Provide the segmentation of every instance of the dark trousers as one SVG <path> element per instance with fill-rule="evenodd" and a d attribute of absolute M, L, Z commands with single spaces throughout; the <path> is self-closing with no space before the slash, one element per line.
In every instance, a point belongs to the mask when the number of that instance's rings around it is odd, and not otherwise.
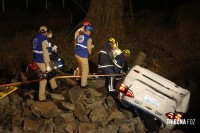
<path fill-rule="evenodd" d="M 115 91 L 115 77 L 111 77 L 105 76 L 106 82 L 106 86 L 109 92 Z M 107 68 L 103 68 L 101 69 L 103 74 L 107 75 L 111 74 L 115 74 L 113 67 L 105 67 Z"/>

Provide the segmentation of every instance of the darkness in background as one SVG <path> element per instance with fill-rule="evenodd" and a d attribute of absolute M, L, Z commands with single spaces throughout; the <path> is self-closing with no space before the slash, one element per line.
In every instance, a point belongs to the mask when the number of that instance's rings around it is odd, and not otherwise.
<path fill-rule="evenodd" d="M 82 20 L 85 16 L 85 14 L 77 5 L 77 4 L 81 6 L 86 12 L 90 4 L 90 0 L 75 0 L 75 2 L 72 1 L 74 0 L 64 0 L 64 9 L 63 6 L 63 0 L 48 0 L 48 9 L 46 10 L 45 0 L 29 0 L 28 9 L 26 9 L 26 0 L 4 0 L 5 10 L 3 13 L 2 0 L 0 3 L 0 17 L 10 16 L 15 14 L 16 15 L 21 15 L 36 16 L 44 14 L 45 12 L 52 11 L 59 11 L 59 14 L 57 15 L 63 15 L 63 17 L 68 16 L 68 17 L 72 15 L 73 15 L 74 21 L 75 24 Z"/>
<path fill-rule="evenodd" d="M 91 0 L 64 0 L 64 10 L 62 4 L 63 0 L 47 0 L 48 2 L 48 10 L 45 9 L 45 0 L 28 0 L 29 2 L 29 7 L 30 8 L 26 9 L 26 0 L 4 0 L 5 6 L 5 12 L 2 11 L 2 0 L 0 3 L 0 17 L 7 15 L 15 14 L 22 15 L 27 15 L 31 16 L 40 15 L 49 10 L 59 10 L 61 11 L 63 16 L 69 16 L 73 14 L 74 20 L 73 25 L 77 24 L 79 22 L 84 18 L 86 14 L 77 6 L 77 4 L 81 6 L 86 12 L 90 4 Z M 130 5 L 126 5 L 131 3 L 133 7 L 131 8 L 136 12 L 145 9 L 151 9 L 152 11 L 169 10 L 173 10 L 180 6 L 180 5 L 192 3 L 191 2 L 195 0 L 125 0 L 125 10 L 129 10 L 127 7 Z"/>

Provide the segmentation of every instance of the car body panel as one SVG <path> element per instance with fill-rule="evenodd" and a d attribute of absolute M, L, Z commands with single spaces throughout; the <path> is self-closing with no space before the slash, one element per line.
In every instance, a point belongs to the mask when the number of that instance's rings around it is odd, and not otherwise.
<path fill-rule="evenodd" d="M 121 102 L 127 105 L 136 107 L 141 109 L 146 112 L 147 112 L 163 122 L 165 126 L 169 126 L 167 127 L 171 129 L 174 127 L 171 125 L 167 125 L 167 119 L 168 119 L 165 114 L 170 112 L 174 113 L 175 112 L 180 112 L 185 113 L 187 112 L 190 98 L 190 92 L 187 90 L 178 86 L 173 82 L 147 69 L 137 65 L 133 67 L 132 67 L 127 74 L 123 79 L 121 82 L 127 86 L 133 93 L 135 97 L 130 97 L 126 96 L 120 92 L 118 97 Z"/>

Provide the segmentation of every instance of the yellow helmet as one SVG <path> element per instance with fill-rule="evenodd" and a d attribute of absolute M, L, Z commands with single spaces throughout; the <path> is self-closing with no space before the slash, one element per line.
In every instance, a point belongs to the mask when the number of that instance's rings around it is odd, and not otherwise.
<path fill-rule="evenodd" d="M 124 53 L 128 55 L 129 57 L 131 53 L 130 54 L 130 50 L 126 49 L 124 49 L 123 52 Z"/>
<path fill-rule="evenodd" d="M 118 48 L 118 42 L 117 41 L 113 43 L 112 48 L 114 49 Z"/>
<path fill-rule="evenodd" d="M 114 43 L 117 41 L 113 38 L 109 38 L 109 40 L 107 41 Z"/>

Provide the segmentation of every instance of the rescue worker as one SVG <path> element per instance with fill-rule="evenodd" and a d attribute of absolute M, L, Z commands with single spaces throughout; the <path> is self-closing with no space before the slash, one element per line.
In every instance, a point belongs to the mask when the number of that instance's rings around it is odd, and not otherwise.
<path fill-rule="evenodd" d="M 113 61 L 114 57 L 113 52 L 112 50 L 116 49 L 118 47 L 118 43 L 117 42 L 114 38 L 110 38 L 102 48 L 100 49 L 98 57 L 98 66 L 99 70 L 101 70 L 103 74 L 107 75 L 111 74 L 115 74 L 114 69 Z M 113 86 L 115 81 L 115 77 L 110 77 L 106 76 L 105 79 L 106 77 L 106 86 L 108 90 L 108 92 L 112 92 L 115 91 L 115 90 Z"/>
<path fill-rule="evenodd" d="M 117 54 L 115 58 L 113 61 L 114 66 L 114 70 L 115 74 L 124 74 L 129 70 L 127 61 L 130 56 L 130 51 L 128 49 L 124 49 L 122 52 L 119 48 L 116 53 L 118 52 L 118 56 Z M 120 80 L 121 78 L 121 76 L 117 77 L 116 76 L 116 80 Z"/>
<path fill-rule="evenodd" d="M 52 69 L 50 66 L 50 59 L 48 49 L 48 44 L 47 31 L 47 27 L 45 26 L 41 26 L 39 29 L 39 34 L 34 37 L 32 42 L 33 54 L 33 59 L 36 64 L 41 72 L 44 74 L 48 74 L 47 75 L 51 73 Z M 43 78 L 43 79 L 39 81 L 39 95 L 38 97 L 39 101 L 47 101 L 46 98 L 45 92 L 47 83 L 47 79 L 49 82 L 53 93 L 57 88 L 57 84 L 55 80 L 55 78 L 51 77 L 45 77 L 48 79 Z"/>
<path fill-rule="evenodd" d="M 49 40 L 48 43 L 48 47 L 49 45 L 48 52 L 49 50 L 49 55 L 52 55 L 53 51 L 56 52 L 57 52 L 57 46 L 55 44 L 52 48 L 51 42 Z M 47 38 L 51 39 L 53 37 L 53 33 L 52 30 L 48 30 L 47 33 Z"/>
<path fill-rule="evenodd" d="M 78 29 L 76 31 L 74 35 L 75 42 L 74 40 L 75 43 L 74 44 L 76 48 L 76 38 L 81 34 L 84 32 L 84 27 L 88 25 L 91 25 L 91 22 L 86 20 L 87 21 L 83 21 L 82 24 L 82 26 Z"/>
<path fill-rule="evenodd" d="M 48 43 L 48 48 L 50 59 L 54 69 L 59 69 L 63 70 L 64 69 L 60 69 L 64 67 L 64 61 L 58 56 L 57 51 L 57 47 L 58 49 L 57 45 L 52 46 L 52 44 L 49 40 Z M 52 30 L 48 30 L 47 35 L 47 36 L 49 39 L 52 38 L 53 34 Z"/>
<path fill-rule="evenodd" d="M 122 52 L 125 57 L 126 61 L 125 60 L 125 64 L 123 68 L 123 72 L 127 73 L 129 71 L 128 60 L 130 58 L 131 54 L 130 50 L 126 49 L 125 48 Z"/>
<path fill-rule="evenodd" d="M 91 35 L 93 31 L 93 27 L 90 25 L 86 25 L 84 28 L 84 32 L 77 36 L 79 37 L 76 38 L 75 55 L 75 59 L 76 59 L 78 64 L 77 75 L 80 75 L 81 77 L 81 87 L 83 88 L 87 88 L 87 79 L 89 72 L 89 66 L 88 57 L 90 53 L 91 55 L 92 49 L 92 40 Z"/>

